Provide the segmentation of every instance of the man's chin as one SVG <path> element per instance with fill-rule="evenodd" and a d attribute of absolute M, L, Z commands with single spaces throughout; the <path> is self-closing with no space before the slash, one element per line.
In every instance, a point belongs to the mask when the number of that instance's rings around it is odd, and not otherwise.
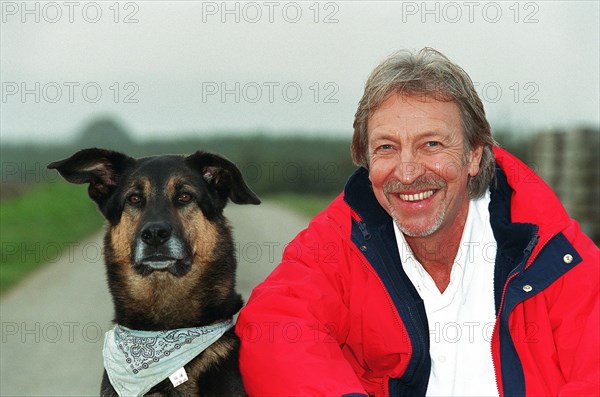
<path fill-rule="evenodd" d="M 426 223 L 416 224 L 408 222 L 400 222 L 397 216 L 393 216 L 394 221 L 398 228 L 405 236 L 412 237 L 417 237 L 419 238 L 428 237 L 432 235 L 439 230 L 443 220 L 443 213 L 442 216 L 438 216 L 432 223 L 431 221 Z"/>
<path fill-rule="evenodd" d="M 415 237 L 420 238 L 427 237 L 435 233 L 436 229 L 431 228 L 429 229 L 409 228 L 401 226 L 403 225 L 398 225 L 399 230 L 406 236 L 409 237 Z"/>

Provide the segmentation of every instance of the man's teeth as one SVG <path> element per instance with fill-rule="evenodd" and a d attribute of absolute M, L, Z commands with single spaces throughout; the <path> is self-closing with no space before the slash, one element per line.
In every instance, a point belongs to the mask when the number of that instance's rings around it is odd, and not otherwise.
<path fill-rule="evenodd" d="M 435 190 L 431 190 L 427 191 L 415 194 L 399 194 L 399 196 L 402 200 L 407 201 L 417 201 L 426 199 L 433 195 L 434 191 Z"/>

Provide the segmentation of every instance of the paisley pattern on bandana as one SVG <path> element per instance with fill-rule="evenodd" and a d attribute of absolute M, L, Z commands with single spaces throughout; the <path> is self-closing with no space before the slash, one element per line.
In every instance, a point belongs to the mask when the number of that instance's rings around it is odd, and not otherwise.
<path fill-rule="evenodd" d="M 134 374 L 149 368 L 153 363 L 157 363 L 162 359 L 168 356 L 183 346 L 191 343 L 198 338 L 206 338 L 216 331 L 215 329 L 205 328 L 193 328 L 162 331 L 155 332 L 139 331 L 134 331 L 118 325 L 114 328 L 115 336 L 115 340 L 119 349 L 123 354 L 125 358 L 125 362 L 129 365 Z"/>
<path fill-rule="evenodd" d="M 218 340 L 226 332 L 233 327 L 232 319 L 225 321 L 197 328 L 188 328 L 160 331 L 142 331 L 134 330 L 118 325 L 106 333 L 103 351 L 104 365 L 112 386 L 120 396 L 142 396 L 154 386 L 179 370 Z"/>

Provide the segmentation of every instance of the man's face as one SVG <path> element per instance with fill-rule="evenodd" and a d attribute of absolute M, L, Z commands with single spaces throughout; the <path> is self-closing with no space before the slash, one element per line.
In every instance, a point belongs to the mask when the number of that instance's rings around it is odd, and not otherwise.
<path fill-rule="evenodd" d="M 478 173 L 482 150 L 481 146 L 472 150 L 465 156 L 463 131 L 459 107 L 453 102 L 441 102 L 429 97 L 391 94 L 371 116 L 368 123 L 368 133 L 370 178 L 376 198 L 383 208 L 392 216 L 402 232 L 410 237 L 426 237 L 438 233 L 461 233 L 468 210 L 469 197 L 467 189 L 468 176 L 474 176 Z"/>

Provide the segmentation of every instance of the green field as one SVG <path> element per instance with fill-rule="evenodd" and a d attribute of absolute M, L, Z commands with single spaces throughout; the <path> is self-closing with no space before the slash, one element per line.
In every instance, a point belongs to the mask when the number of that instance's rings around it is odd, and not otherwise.
<path fill-rule="evenodd" d="M 0 292 L 3 292 L 13 286 L 27 274 L 44 263 L 56 261 L 68 251 L 70 245 L 99 230 L 103 222 L 103 218 L 87 195 L 87 187 L 71 185 L 64 182 L 40 184 L 20 196 L 0 202 L 0 239 L 1 243 Z"/>

